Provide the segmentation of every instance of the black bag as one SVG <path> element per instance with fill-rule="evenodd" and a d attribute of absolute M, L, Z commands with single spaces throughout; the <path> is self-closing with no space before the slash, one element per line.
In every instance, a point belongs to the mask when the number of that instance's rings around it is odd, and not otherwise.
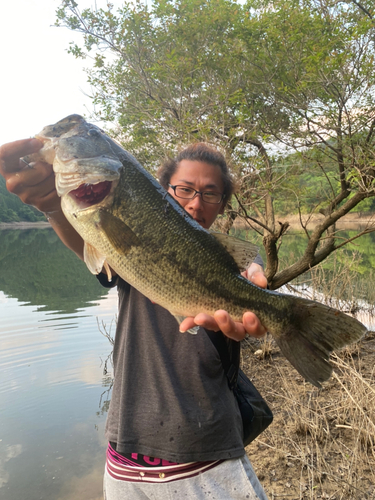
<path fill-rule="evenodd" d="M 244 446 L 248 445 L 272 423 L 273 417 L 272 412 L 265 401 L 252 383 L 245 374 L 239 367 L 240 359 L 240 342 L 235 341 L 226 337 L 220 332 L 216 332 L 205 330 L 218 351 L 225 372 L 228 380 L 229 387 L 233 392 L 237 400 L 241 414 L 243 425 L 243 438 Z"/>

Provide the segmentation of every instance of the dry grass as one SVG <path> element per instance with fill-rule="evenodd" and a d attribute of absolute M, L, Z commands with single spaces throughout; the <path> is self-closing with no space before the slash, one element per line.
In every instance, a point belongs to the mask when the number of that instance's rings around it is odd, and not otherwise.
<path fill-rule="evenodd" d="M 374 370 L 375 336 L 369 336 L 358 348 L 358 353 L 333 355 L 334 375 L 320 391 L 306 383 L 279 353 L 275 346 L 268 360 L 258 360 L 247 345 L 244 350 L 244 368 L 249 375 L 256 373 L 256 377 L 252 377 L 257 387 L 270 404 L 274 412 L 274 422 L 247 450 L 270 498 L 309 499 L 328 498 L 332 500 L 356 500 L 375 499 L 375 375 Z"/>
<path fill-rule="evenodd" d="M 247 448 L 249 456 L 265 488 L 270 499 L 311 500 L 319 499 L 342 500 L 375 500 L 375 332 L 369 332 L 361 341 L 331 356 L 331 362 L 334 368 L 333 377 L 319 390 L 305 382 L 280 353 L 279 349 L 269 336 L 264 340 L 246 339 L 243 343 L 243 368 L 269 403 L 274 413 L 274 422 L 258 439 Z M 319 287 L 310 287 L 306 290 L 310 295 L 325 292 L 324 301 L 341 309 L 358 310 L 358 302 L 344 294 L 337 296 L 338 290 L 347 290 L 348 280 L 341 288 L 340 279 L 347 280 L 348 272 L 342 274 L 338 271 L 336 283 L 324 281 L 324 271 L 317 269 Z"/>

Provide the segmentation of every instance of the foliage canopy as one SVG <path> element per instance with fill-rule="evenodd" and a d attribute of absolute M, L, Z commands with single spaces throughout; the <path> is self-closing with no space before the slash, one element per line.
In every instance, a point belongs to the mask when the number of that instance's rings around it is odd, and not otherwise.
<path fill-rule="evenodd" d="M 83 34 L 82 46 L 72 42 L 70 52 L 77 57 L 92 57 L 95 65 L 87 71 L 96 107 L 95 118 L 117 124 L 113 131 L 125 146 L 152 172 L 164 157 L 171 155 L 189 142 L 203 140 L 214 144 L 225 153 L 240 182 L 240 188 L 221 226 L 226 231 L 237 217 L 262 233 L 267 261 L 266 272 L 271 288 L 276 288 L 316 265 L 346 242 L 337 237 L 336 223 L 351 210 L 373 209 L 375 161 L 375 86 L 374 57 L 375 27 L 373 1 L 299 0 L 249 0 L 243 5 L 231 0 L 154 0 L 151 5 L 126 1 L 116 13 L 110 3 L 106 9 L 80 11 L 76 1 L 64 0 L 57 12 L 57 24 Z M 296 260 L 279 270 L 278 246 L 289 226 L 287 214 L 299 213 L 305 236 L 304 253 Z M 313 214 L 319 215 L 317 224 L 311 224 Z M 375 229 L 371 225 L 355 235 Z"/>

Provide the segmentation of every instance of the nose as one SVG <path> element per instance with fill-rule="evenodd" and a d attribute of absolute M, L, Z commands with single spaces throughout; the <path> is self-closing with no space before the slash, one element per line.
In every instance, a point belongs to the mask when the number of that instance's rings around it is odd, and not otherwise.
<path fill-rule="evenodd" d="M 188 200 L 187 207 L 196 209 L 202 209 L 203 207 L 203 202 L 201 193 L 196 193 L 193 199 Z"/>

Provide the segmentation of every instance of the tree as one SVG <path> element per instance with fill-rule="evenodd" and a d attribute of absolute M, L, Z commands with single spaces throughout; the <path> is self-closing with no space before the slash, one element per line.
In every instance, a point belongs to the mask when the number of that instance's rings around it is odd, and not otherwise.
<path fill-rule="evenodd" d="M 329 0 L 250 0 L 243 6 L 232 0 L 155 0 L 151 7 L 140 3 L 127 3 L 115 14 L 112 8 L 80 11 L 75 1 L 64 0 L 57 14 L 57 25 L 66 27 L 83 34 L 83 46 L 72 43 L 70 50 L 77 58 L 93 54 L 94 67 L 88 71 L 88 78 L 94 90 L 93 102 L 99 107 L 95 117 L 119 124 L 116 132 L 125 147 L 152 171 L 164 156 L 174 154 L 183 144 L 198 140 L 206 140 L 218 146 L 227 156 L 240 181 L 240 190 L 228 209 L 226 231 L 238 216 L 262 234 L 267 259 L 266 272 L 271 289 L 275 289 L 321 262 L 349 241 L 340 239 L 336 229 L 336 222 L 374 195 L 375 139 L 375 88 L 374 57 L 375 27 L 371 0 L 362 2 Z M 281 207 L 286 212 L 299 214 L 305 237 L 305 251 L 300 259 L 279 270 L 278 248 L 289 225 L 287 216 L 277 221 L 276 210 Z M 352 239 L 375 229 L 370 226 L 354 235 Z M 320 217 L 315 227 L 310 224 L 317 213 Z"/>
<path fill-rule="evenodd" d="M 20 199 L 15 195 L 7 191 L 4 178 L 0 176 L 0 222 L 10 222 L 29 221 L 33 222 L 38 221 L 44 221 L 46 220 L 44 215 L 32 206 L 24 205 Z"/>

